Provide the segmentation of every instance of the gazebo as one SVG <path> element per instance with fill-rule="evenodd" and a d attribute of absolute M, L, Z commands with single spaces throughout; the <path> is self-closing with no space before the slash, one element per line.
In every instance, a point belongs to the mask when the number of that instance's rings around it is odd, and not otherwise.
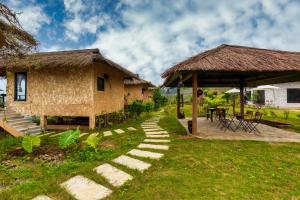
<path fill-rule="evenodd" d="M 213 49 L 209 50 L 187 59 L 177 64 L 164 72 L 161 76 L 165 79 L 164 86 L 169 87 L 178 87 L 182 86 L 189 87 L 193 87 L 192 126 L 192 134 L 197 134 L 197 93 L 198 87 L 239 87 L 240 91 L 240 113 L 242 117 L 244 114 L 244 87 L 254 87 L 260 85 L 272 84 L 279 83 L 296 81 L 300 81 L 300 52 L 292 52 L 276 50 L 254 48 L 250 47 L 223 44 Z"/>

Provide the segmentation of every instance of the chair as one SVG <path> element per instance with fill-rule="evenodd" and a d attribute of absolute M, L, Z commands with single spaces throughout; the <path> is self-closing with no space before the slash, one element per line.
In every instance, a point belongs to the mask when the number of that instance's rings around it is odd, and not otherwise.
<path fill-rule="evenodd" d="M 235 129 L 232 126 L 232 124 L 236 124 L 234 122 L 234 115 L 231 115 L 227 114 L 228 118 L 226 118 L 225 111 L 225 110 L 220 110 L 220 114 L 219 121 L 220 121 L 218 126 L 222 125 L 220 126 L 222 126 L 221 129 L 225 128 L 224 132 L 225 131 L 228 129 L 232 130 L 234 133 Z"/>
<path fill-rule="evenodd" d="M 247 111 L 245 115 L 243 117 L 239 115 L 236 115 L 236 119 L 239 121 L 238 125 L 237 125 L 235 130 L 239 129 L 240 128 L 241 128 L 246 131 L 249 129 L 249 121 L 251 121 L 253 117 L 253 111 Z"/>
<path fill-rule="evenodd" d="M 257 128 L 257 127 L 260 123 L 263 115 L 261 112 L 256 112 L 253 119 L 248 121 L 248 127 L 250 131 L 249 132 L 255 131 L 256 132 L 260 133 L 260 132 Z"/>

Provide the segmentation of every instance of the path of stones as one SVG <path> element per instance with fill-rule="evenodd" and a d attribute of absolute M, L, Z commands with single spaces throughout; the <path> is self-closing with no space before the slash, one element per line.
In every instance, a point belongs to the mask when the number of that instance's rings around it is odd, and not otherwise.
<path fill-rule="evenodd" d="M 103 177 L 112 187 L 108 188 L 93 181 L 83 176 L 79 175 L 75 176 L 64 182 L 59 185 L 66 190 L 70 195 L 79 200 L 97 200 L 105 198 L 112 194 L 114 187 L 120 187 L 128 181 L 132 180 L 133 176 L 123 171 L 117 167 L 119 165 L 124 166 L 131 170 L 137 170 L 142 173 L 150 167 L 151 167 L 151 164 L 144 161 L 131 157 L 130 156 L 152 159 L 157 160 L 161 158 L 164 154 L 147 150 L 147 149 L 160 150 L 164 151 L 169 149 L 168 143 L 170 143 L 169 136 L 168 132 L 164 130 L 158 126 L 159 117 L 154 117 L 142 123 L 142 127 L 145 133 L 146 137 L 143 142 L 137 146 L 137 149 L 133 149 L 126 153 L 126 155 L 122 155 L 112 160 L 111 164 L 105 163 L 93 169 L 93 171 Z M 34 198 L 33 200 L 52 200 L 49 196 L 41 195 Z M 119 134 L 124 133 L 124 130 L 118 129 L 113 131 Z M 113 135 L 111 131 L 104 132 L 104 136 L 108 136 Z M 127 129 L 133 131 L 137 129 L 132 127 L 130 127 Z M 82 137 L 83 136 L 88 134 L 82 133 Z"/>

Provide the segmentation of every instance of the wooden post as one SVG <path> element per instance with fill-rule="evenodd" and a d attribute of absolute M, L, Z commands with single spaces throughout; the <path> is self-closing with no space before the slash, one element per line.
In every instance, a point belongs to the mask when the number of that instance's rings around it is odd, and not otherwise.
<path fill-rule="evenodd" d="M 96 118 L 95 120 L 95 115 L 90 115 L 89 118 L 89 129 L 95 129 L 95 125 L 96 121 L 95 122 Z"/>
<path fill-rule="evenodd" d="M 240 114 L 242 118 L 244 115 L 244 80 L 242 77 L 240 80 Z"/>
<path fill-rule="evenodd" d="M 47 116 L 42 115 L 41 117 L 40 115 L 40 126 L 45 130 L 47 130 Z"/>
<path fill-rule="evenodd" d="M 193 72 L 192 77 L 193 94 L 192 99 L 193 97 L 192 108 L 192 134 L 195 135 L 197 134 L 197 124 L 198 110 L 197 93 L 198 86 L 197 81 L 198 83 L 197 76 L 197 72 Z"/>
<path fill-rule="evenodd" d="M 180 87 L 178 83 L 177 90 L 177 118 L 180 119 L 181 118 L 180 115 Z"/>

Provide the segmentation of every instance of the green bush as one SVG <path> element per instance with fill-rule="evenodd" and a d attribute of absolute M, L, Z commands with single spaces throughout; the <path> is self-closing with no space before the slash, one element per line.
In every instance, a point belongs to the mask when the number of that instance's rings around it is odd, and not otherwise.
<path fill-rule="evenodd" d="M 158 88 L 154 90 L 153 95 L 154 109 L 156 109 L 156 110 L 163 106 L 165 106 L 167 104 L 168 100 L 165 96 L 163 96 L 160 88 Z"/>
<path fill-rule="evenodd" d="M 133 101 L 131 105 L 128 106 L 128 110 L 130 114 L 130 116 L 135 117 L 135 118 L 139 117 L 144 110 L 145 110 L 144 106 L 141 101 L 134 100 L 136 101 Z"/>
<path fill-rule="evenodd" d="M 288 110 L 284 110 L 283 113 L 285 119 L 288 119 L 289 117 L 290 111 Z"/>
<path fill-rule="evenodd" d="M 88 138 L 83 142 L 85 143 L 91 147 L 96 151 L 97 150 L 97 146 L 100 140 L 100 138 L 99 138 L 94 134 L 89 135 Z"/>
<path fill-rule="evenodd" d="M 144 108 L 145 112 L 147 112 L 148 116 L 150 112 L 154 109 L 154 105 L 153 102 L 147 102 L 144 104 Z"/>

